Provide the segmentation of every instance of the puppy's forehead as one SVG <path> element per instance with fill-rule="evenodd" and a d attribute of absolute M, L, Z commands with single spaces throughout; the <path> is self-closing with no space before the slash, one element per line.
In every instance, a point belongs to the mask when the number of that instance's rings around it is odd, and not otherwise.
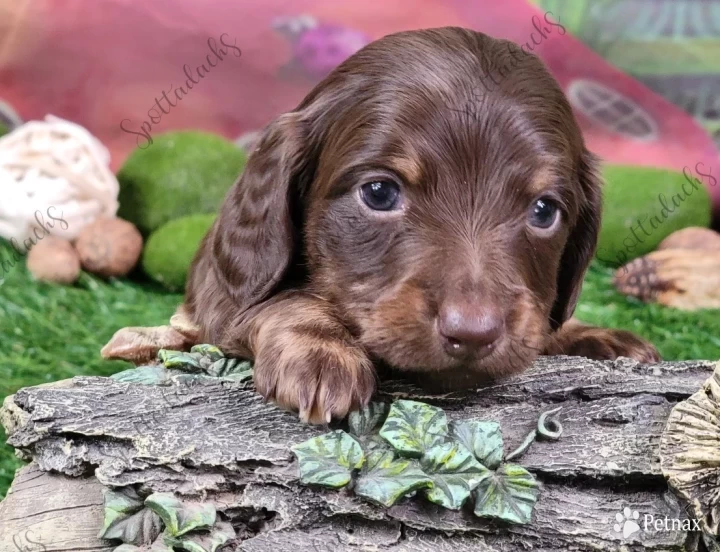
<path fill-rule="evenodd" d="M 517 106 L 495 101 L 470 104 L 471 112 L 465 113 L 448 106 L 440 96 L 430 100 L 426 95 L 421 102 L 410 90 L 405 96 L 395 101 L 391 112 L 385 109 L 379 117 L 368 116 L 365 124 L 359 125 L 351 140 L 341 142 L 343 153 L 340 157 L 345 164 L 358 167 L 386 168 L 397 174 L 410 186 L 425 186 L 432 182 L 497 180 L 502 177 L 512 178 L 515 174 L 526 179 L 533 175 L 532 188 L 537 191 L 556 175 L 552 168 L 556 159 L 565 159 L 564 138 L 544 135 L 536 120 L 519 110 Z M 528 170 L 537 168 L 543 174 L 529 175 Z"/>
<path fill-rule="evenodd" d="M 364 167 L 385 168 L 398 174 L 407 184 L 424 186 L 442 181 L 474 181 L 479 183 L 515 177 L 527 183 L 533 193 L 540 191 L 553 180 L 552 172 L 563 172 L 580 153 L 581 141 L 569 107 L 558 85 L 536 57 L 522 53 L 516 45 L 462 29 L 447 28 L 413 33 L 402 33 L 379 40 L 349 59 L 328 80 L 326 90 L 318 90 L 313 97 L 326 96 L 322 119 L 330 130 L 326 135 L 320 162 L 321 172 L 334 175 Z M 490 76 L 508 60 L 514 60 L 510 70 L 495 79 Z M 337 109 L 327 108 L 335 103 L 342 105 Z"/>

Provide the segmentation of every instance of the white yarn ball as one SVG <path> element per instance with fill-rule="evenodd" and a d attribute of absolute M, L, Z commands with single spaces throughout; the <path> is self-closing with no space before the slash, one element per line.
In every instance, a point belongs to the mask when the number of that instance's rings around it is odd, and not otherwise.
<path fill-rule="evenodd" d="M 74 239 L 84 227 L 100 216 L 115 217 L 118 207 L 119 183 L 109 168 L 110 156 L 108 150 L 83 127 L 48 114 L 44 121 L 33 121 L 26 123 L 0 139 L 0 237 L 17 240 L 22 243 L 26 238 L 44 234 L 46 230 L 61 238 Z M 53 222 L 53 217 L 66 222 Z M 50 223 L 43 228 L 42 220 Z"/>

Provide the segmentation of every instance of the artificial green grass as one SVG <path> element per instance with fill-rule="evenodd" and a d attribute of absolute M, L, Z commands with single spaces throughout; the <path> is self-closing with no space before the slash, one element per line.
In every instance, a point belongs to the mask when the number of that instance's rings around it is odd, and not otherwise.
<path fill-rule="evenodd" d="M 168 293 L 147 284 L 119 281 L 104 282 L 84 274 L 76 287 L 66 287 L 33 282 L 21 262 L 4 276 L 0 272 L 0 401 L 20 388 L 81 375 L 106 375 L 127 368 L 126 363 L 105 361 L 99 355 L 99 350 L 118 328 L 135 325 L 158 325 L 166 323 L 181 299 L 181 295 Z M 720 310 L 690 313 L 642 303 L 618 294 L 611 286 L 612 269 L 595 264 L 590 268 L 576 314 L 583 321 L 603 326 L 631 330 L 651 340 L 667 360 L 720 359 Z M 20 463 L 15 457 L 11 448 L 0 444 L 0 499 L 4 495 Z M 0 427 L 0 441 L 6 439 Z"/>
<path fill-rule="evenodd" d="M 669 308 L 656 304 L 646 304 L 636 299 L 624 296 L 616 291 L 611 283 L 614 270 L 596 262 L 590 268 L 583 286 L 583 290 L 575 315 L 580 321 L 603 327 L 629 330 L 651 341 L 658 349 L 664 360 L 692 360 L 697 359 L 716 360 L 720 359 L 720 310 L 707 310 L 691 312 Z"/>
<path fill-rule="evenodd" d="M 36 282 L 29 276 L 22 260 L 5 273 L 0 267 L 0 401 L 20 388 L 68 378 L 78 375 L 108 375 L 127 368 L 127 363 L 103 360 L 98 352 L 118 328 L 129 326 L 152 326 L 166 324 L 183 296 L 165 292 L 158 286 L 117 280 L 106 282 L 84 273 L 76 286 L 70 287 Z M 0 425 L 0 499 L 4 496 L 16 470 L 22 463 L 15 458 L 12 447 L 4 445 L 6 437 Z M 8 246 L 0 244 L 0 259 L 8 250 Z"/>

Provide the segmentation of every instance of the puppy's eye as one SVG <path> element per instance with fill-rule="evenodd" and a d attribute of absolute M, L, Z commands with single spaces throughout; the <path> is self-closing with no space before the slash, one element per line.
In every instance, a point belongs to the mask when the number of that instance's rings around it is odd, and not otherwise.
<path fill-rule="evenodd" d="M 399 205 L 400 191 L 399 186 L 393 182 L 385 181 L 378 181 L 362 185 L 360 192 L 362 198 L 364 202 L 369 208 L 379 211 L 387 211 L 395 209 Z"/>
<path fill-rule="evenodd" d="M 556 203 L 552 199 L 542 198 L 535 201 L 531 207 L 529 213 L 529 224 L 535 228 L 546 229 L 553 227 L 559 218 L 560 212 Z"/>

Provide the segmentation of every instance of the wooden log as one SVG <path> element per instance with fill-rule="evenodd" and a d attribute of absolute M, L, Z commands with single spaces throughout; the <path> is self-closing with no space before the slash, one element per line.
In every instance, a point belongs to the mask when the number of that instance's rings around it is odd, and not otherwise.
<path fill-rule="evenodd" d="M 0 504 L 0 552 L 16 552 L 18 539 L 30 531 L 30 540 L 42 543 L 24 551 L 112 550 L 121 543 L 97 538 L 102 522 L 102 489 L 131 487 L 146 492 L 171 492 L 184 499 L 213 503 L 221 518 L 230 522 L 238 536 L 222 550 L 272 551 L 403 550 L 503 551 L 620 550 L 684 551 L 700 550 L 698 532 L 643 526 L 647 518 L 688 520 L 684 506 L 669 491 L 659 466 L 659 438 L 673 406 L 696 392 L 713 372 L 710 362 L 688 362 L 645 365 L 626 359 L 606 363 L 572 357 L 542 357 L 524 374 L 496 385 L 463 393 L 431 395 L 404 382 L 388 382 L 379 390 L 382 399 L 410 398 L 443 407 L 450 420 L 481 418 L 500 422 L 507 451 L 514 449 L 537 423 L 539 413 L 560 405 L 564 433 L 559 441 L 535 443 L 519 462 L 543 483 L 531 525 L 506 525 L 475 517 L 471 510 L 451 511 L 415 498 L 406 498 L 387 509 L 365 502 L 346 490 L 336 491 L 301 486 L 291 446 L 325 432 L 327 428 L 303 425 L 295 416 L 263 402 L 249 383 L 215 378 L 173 378 L 160 385 L 120 382 L 110 378 L 84 377 L 22 390 L 5 400 L 0 416 L 13 446 L 34 463 L 19 471 L 8 498 Z M 627 537 L 616 531 L 616 515 L 626 508 L 638 513 L 641 530 Z"/>
<path fill-rule="evenodd" d="M 18 471 L 6 499 L 0 503 L 0 552 L 44 552 L 50 550 L 100 552 L 111 551 L 116 547 L 109 542 L 104 543 L 97 538 L 98 529 L 103 523 L 103 487 L 94 477 L 71 477 L 60 474 L 51 474 L 40 470 L 36 464 L 32 463 Z"/>

